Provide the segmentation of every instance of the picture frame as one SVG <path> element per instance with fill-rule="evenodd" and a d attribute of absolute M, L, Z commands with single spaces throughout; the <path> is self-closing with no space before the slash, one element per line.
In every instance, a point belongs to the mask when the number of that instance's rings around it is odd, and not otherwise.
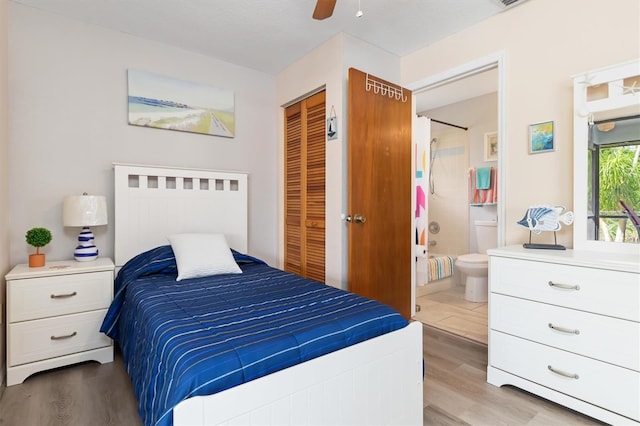
<path fill-rule="evenodd" d="M 498 149 L 498 133 L 494 131 L 495 132 L 484 133 L 484 161 L 497 161 Z"/>
<path fill-rule="evenodd" d="M 554 127 L 554 121 L 547 121 L 538 123 L 529 125 L 529 154 L 534 154 L 546 152 L 550 152 L 555 150 Z"/>
<path fill-rule="evenodd" d="M 129 69 L 127 73 L 128 121 L 130 125 L 232 138 L 235 137 L 235 106 L 234 91 L 177 79 L 139 70 Z"/>

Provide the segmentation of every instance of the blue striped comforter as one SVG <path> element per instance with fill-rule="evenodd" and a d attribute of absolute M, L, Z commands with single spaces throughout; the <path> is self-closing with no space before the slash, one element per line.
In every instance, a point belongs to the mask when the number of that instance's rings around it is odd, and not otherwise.
<path fill-rule="evenodd" d="M 175 281 L 177 273 L 175 259 L 170 246 L 162 246 L 135 257 L 122 268 L 115 281 L 115 298 L 100 329 L 120 344 L 126 370 L 130 376 L 138 402 L 138 409 L 145 425 L 172 425 L 172 410 L 180 401 L 193 396 L 212 394 L 328 353 L 404 327 L 408 323 L 398 312 L 378 302 L 270 267 L 260 260 L 234 252 L 234 256 L 244 273 Z"/>

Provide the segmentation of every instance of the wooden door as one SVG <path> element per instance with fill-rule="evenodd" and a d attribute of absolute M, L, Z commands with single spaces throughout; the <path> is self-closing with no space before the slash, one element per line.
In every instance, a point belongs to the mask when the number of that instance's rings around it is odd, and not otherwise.
<path fill-rule="evenodd" d="M 396 85 L 351 68 L 349 72 L 348 107 L 348 191 L 350 224 L 348 233 L 349 251 L 349 265 L 348 276 L 349 290 L 392 306 L 408 319 L 411 314 L 411 297 L 412 247 L 415 237 L 412 228 L 412 178 L 411 155 L 412 151 L 411 104 L 411 92 Z"/>
<path fill-rule="evenodd" d="M 325 155 L 326 151 L 325 138 L 325 92 L 323 91 L 286 108 L 285 114 L 285 254 L 284 270 L 323 282 L 325 278 Z"/>

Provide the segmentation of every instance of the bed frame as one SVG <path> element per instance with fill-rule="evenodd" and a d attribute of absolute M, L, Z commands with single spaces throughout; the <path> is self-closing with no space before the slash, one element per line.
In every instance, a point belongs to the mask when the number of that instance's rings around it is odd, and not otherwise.
<path fill-rule="evenodd" d="M 174 425 L 254 424 L 258 425 L 358 424 L 423 425 L 423 369 L 422 324 L 414 321 L 404 328 L 309 361 L 213 395 L 187 399 L 174 408 Z M 246 173 L 124 164 L 116 163 L 115 168 L 115 259 L 118 268 L 135 255 L 160 245 L 169 244 L 165 236 L 181 232 L 207 232 L 224 233 L 230 246 L 240 252 L 248 254 L 248 177 Z"/>

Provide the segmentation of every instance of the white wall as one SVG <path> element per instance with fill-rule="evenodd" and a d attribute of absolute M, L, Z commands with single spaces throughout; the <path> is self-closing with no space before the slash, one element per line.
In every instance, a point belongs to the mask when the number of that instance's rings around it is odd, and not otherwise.
<path fill-rule="evenodd" d="M 284 105 L 324 86 L 326 91 L 327 118 L 333 106 L 338 120 L 338 138 L 327 141 L 326 152 L 326 231 L 326 283 L 341 288 L 347 289 L 347 226 L 340 216 L 347 213 L 347 116 L 347 90 L 348 68 L 353 67 L 371 73 L 389 81 L 399 81 L 399 58 L 360 40 L 345 34 L 338 34 L 300 60 L 290 65 L 276 76 L 277 105 Z M 283 109 L 279 107 L 278 136 L 278 180 L 279 238 L 279 263 L 282 267 L 284 251 L 282 238 L 283 234 L 283 217 L 284 191 L 283 184 L 284 126 Z"/>
<path fill-rule="evenodd" d="M 69 258 L 72 254 L 78 229 L 63 229 L 61 221 L 61 204 L 64 196 L 84 192 L 107 195 L 110 214 L 113 218 L 113 162 L 121 162 L 248 171 L 250 184 L 249 252 L 273 264 L 277 250 L 276 207 L 277 187 L 276 102 L 274 77 L 245 68 L 140 38 L 71 20 L 11 2 L 9 6 L 9 104 L 9 151 L 10 259 L 12 264 L 25 262 L 32 249 L 24 242 L 25 230 L 35 226 L 45 226 L 53 232 L 53 241 L 44 250 L 50 260 Z M 236 138 L 228 138 L 132 126 L 127 125 L 127 72 L 129 68 L 147 71 L 175 78 L 233 90 L 235 94 Z M 93 228 L 102 255 L 113 256 L 113 219 L 108 226 Z"/>
<path fill-rule="evenodd" d="M 427 195 L 428 223 L 437 222 L 441 228 L 437 234 L 429 232 L 427 238 L 429 255 L 439 254 L 456 256 L 469 253 L 469 209 L 467 191 L 467 171 L 469 167 L 469 156 L 470 134 L 463 130 L 450 127 L 432 124 L 431 136 L 437 140 L 431 147 L 430 156 L 436 156 L 427 171 L 433 181 L 434 192 L 432 195 L 429 184 L 426 189 Z M 440 117 L 434 113 L 433 117 Z"/>
<path fill-rule="evenodd" d="M 407 85 L 500 51 L 505 51 L 506 101 L 506 134 L 501 135 L 505 144 L 506 244 L 520 244 L 528 238 L 528 231 L 516 224 L 528 206 L 535 204 L 552 204 L 563 205 L 571 209 L 573 204 L 573 166 L 572 128 L 573 118 L 572 91 L 572 75 L 600 67 L 637 58 L 640 54 L 640 3 L 636 0 L 617 0 L 613 2 L 603 2 L 599 0 L 537 0 L 524 2 L 520 5 L 402 58 L 401 62 L 402 84 Z M 529 124 L 554 120 L 556 147 L 555 152 L 532 155 L 528 155 L 527 140 Z M 558 243 L 572 247 L 572 227 L 564 227 L 558 236 Z"/>
<path fill-rule="evenodd" d="M 458 255 L 477 251 L 474 223 L 475 220 L 495 220 L 497 216 L 497 206 L 468 206 L 468 167 L 497 167 L 497 162 L 484 162 L 484 133 L 497 131 L 497 93 L 490 93 L 429 111 L 425 114 L 433 118 L 468 128 L 467 131 L 435 123 L 432 124 L 432 136 L 439 140 L 431 147 L 443 157 L 436 157 L 434 164 L 435 188 L 435 195 L 429 195 L 429 221 L 438 220 L 441 226 L 441 234 L 432 237 L 439 243 L 434 249 L 436 253 Z M 449 155 L 457 148 L 464 144 L 464 153 L 457 155 Z"/>
<path fill-rule="evenodd" d="M 8 0 L 0 0 L 0 207 L 9 205 L 8 186 L 8 174 L 7 170 L 8 160 L 8 88 L 7 78 L 8 68 L 8 33 L 7 29 L 8 13 Z M 6 322 L 5 311 L 5 282 L 4 277 L 9 270 L 9 220 L 7 208 L 0 208 L 0 324 L 0 369 L 0 383 L 3 382 L 5 371 L 5 326 Z"/>

